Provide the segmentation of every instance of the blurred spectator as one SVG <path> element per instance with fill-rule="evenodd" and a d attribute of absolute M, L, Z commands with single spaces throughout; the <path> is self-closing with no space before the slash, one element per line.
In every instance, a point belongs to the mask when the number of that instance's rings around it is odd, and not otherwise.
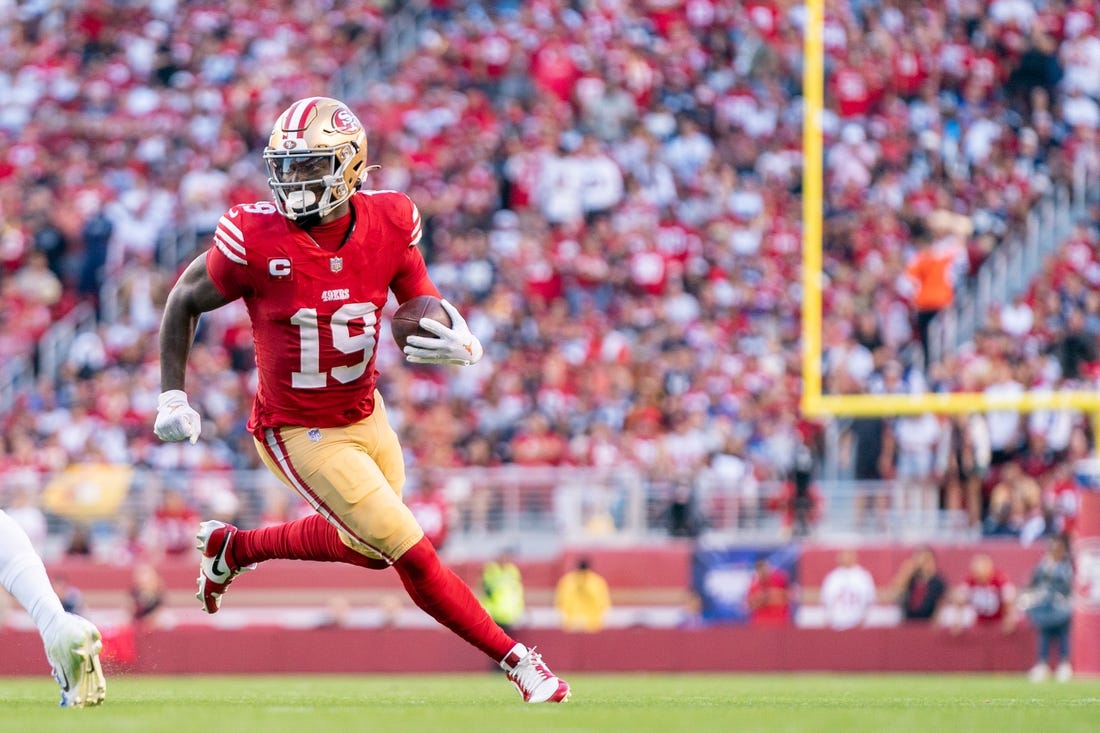
<path fill-rule="evenodd" d="M 150 554 L 180 555 L 194 550 L 194 535 L 200 519 L 199 515 L 187 502 L 179 490 L 170 489 L 165 491 L 160 502 L 146 528 L 143 539 L 147 550 Z"/>
<path fill-rule="evenodd" d="M 1074 539 L 1080 506 L 1079 485 L 1073 473 L 1072 463 L 1067 460 L 1056 465 L 1048 476 L 1049 483 L 1044 491 L 1048 494 L 1052 517 L 1048 530 L 1055 534 L 1062 534 L 1070 543 Z"/>
<path fill-rule="evenodd" d="M 838 565 L 825 576 L 821 588 L 821 601 L 825 609 L 827 623 L 830 628 L 838 630 L 846 630 L 862 626 L 876 600 L 876 590 L 873 578 L 867 570 L 858 564 L 857 552 L 853 549 L 844 549 L 838 555 Z"/>
<path fill-rule="evenodd" d="M 577 153 L 581 171 L 581 207 L 586 217 L 591 221 L 593 217 L 606 214 L 622 201 L 623 191 L 623 175 L 617 163 L 606 153 L 597 139 L 593 137 L 585 137 Z"/>
<path fill-rule="evenodd" d="M 788 475 L 782 485 L 782 492 L 770 499 L 771 507 L 780 511 L 785 537 L 806 537 L 820 518 L 824 501 L 816 483 L 813 479 L 814 463 L 812 452 L 804 442 L 800 442 L 795 449 L 794 458 Z"/>
<path fill-rule="evenodd" d="M 41 555 L 46 547 L 47 531 L 48 527 L 46 515 L 38 505 L 36 500 L 35 491 L 32 486 L 15 484 L 4 510 L 26 533 L 37 552 Z"/>
<path fill-rule="evenodd" d="M 664 158 L 681 184 L 689 186 L 695 182 L 697 175 L 709 161 L 714 151 L 714 144 L 710 137 L 703 133 L 696 121 L 689 117 L 681 117 L 678 121 L 679 132 L 665 145 Z"/>
<path fill-rule="evenodd" d="M 896 437 L 896 477 L 901 486 L 901 495 L 906 506 L 901 509 L 918 509 L 924 511 L 936 508 L 937 499 L 938 477 L 942 470 L 938 463 L 938 446 L 942 443 L 943 433 L 940 418 L 929 413 L 895 418 L 893 431 Z"/>
<path fill-rule="evenodd" d="M 1014 338 L 1020 338 L 1030 333 L 1034 325 L 1034 314 L 1026 299 L 1025 294 L 1020 294 L 1009 303 L 1001 306 L 998 315 L 998 323 L 1002 331 Z"/>
<path fill-rule="evenodd" d="M 352 607 L 348 598 L 344 595 L 336 594 L 330 597 L 322 617 L 315 628 L 322 629 L 343 629 L 349 626 Z"/>
<path fill-rule="evenodd" d="M 1019 536 L 1021 544 L 1028 545 L 1040 537 L 1050 532 L 1043 504 L 1042 489 L 1036 480 L 1024 473 L 1019 461 L 1011 461 L 1001 466 L 997 482 L 993 487 L 990 494 L 991 516 L 1003 516 L 1006 504 L 1009 508 L 1006 525 L 1014 531 L 998 531 L 997 534 L 1015 534 Z"/>
<path fill-rule="evenodd" d="M 429 540 L 438 551 L 445 547 L 448 532 L 452 523 L 451 515 L 453 511 L 451 504 L 447 499 L 443 490 L 436 482 L 429 480 L 419 485 L 416 491 L 406 493 L 403 498 L 406 504 Z"/>
<path fill-rule="evenodd" d="M 929 324 L 938 313 L 953 302 L 956 281 L 965 250 L 964 238 L 972 232 L 972 225 L 968 218 L 940 210 L 932 213 L 926 221 L 917 221 L 911 226 L 913 242 L 916 250 L 905 270 L 914 283 L 913 303 L 916 313 L 917 326 L 920 343 L 924 350 L 926 366 L 929 362 L 928 341 Z"/>
<path fill-rule="evenodd" d="M 83 522 L 78 522 L 73 525 L 68 540 L 65 552 L 66 556 L 71 557 L 84 557 L 88 558 L 92 557 L 94 553 L 93 540 L 91 530 L 88 524 Z"/>
<path fill-rule="evenodd" d="M 903 618 L 908 621 L 929 621 L 936 615 L 947 588 L 946 580 L 938 571 L 935 555 L 931 547 L 923 545 L 914 550 L 913 554 L 903 562 L 892 584 L 900 604 Z"/>
<path fill-rule="evenodd" d="M 984 506 L 982 486 L 989 469 L 991 460 L 991 447 L 989 442 L 988 425 L 984 414 L 957 415 L 949 417 L 950 437 L 946 459 L 946 473 L 944 506 L 947 511 L 953 513 L 965 512 L 968 527 L 978 527 L 983 519 Z"/>
<path fill-rule="evenodd" d="M 506 550 L 495 560 L 486 563 L 482 570 L 481 585 L 481 602 L 490 616 L 509 635 L 523 619 L 525 612 L 524 587 L 521 572 L 513 560 L 511 552 Z"/>
<path fill-rule="evenodd" d="M 61 281 L 56 274 L 49 269 L 46 255 L 39 251 L 32 251 L 27 257 L 24 265 L 13 276 L 14 290 L 13 295 L 31 303 L 52 306 L 58 303 L 61 299 L 63 290 Z"/>
<path fill-rule="evenodd" d="M 1011 537 L 1018 538 L 1020 534 L 1019 520 L 1014 517 L 1014 511 L 1011 499 L 1007 492 L 996 496 L 991 495 L 987 514 L 982 524 L 982 535 L 986 537 Z"/>
<path fill-rule="evenodd" d="M 1069 635 L 1073 612 L 1072 601 L 1074 570 L 1067 540 L 1064 535 L 1056 535 L 1049 540 L 1048 549 L 1034 570 L 1026 590 L 1021 593 L 1020 606 L 1039 633 L 1037 662 L 1028 675 L 1033 682 L 1043 681 L 1050 676 L 1050 654 L 1052 645 L 1057 643 L 1059 664 L 1056 673 L 1057 681 L 1068 681 L 1072 676 L 1070 658 Z"/>
<path fill-rule="evenodd" d="M 54 590 L 61 602 L 65 612 L 83 615 L 85 612 L 83 595 L 77 586 L 73 584 L 65 573 L 59 572 L 53 572 L 51 578 Z"/>
<path fill-rule="evenodd" d="M 155 567 L 147 563 L 138 563 L 133 569 L 130 589 L 131 609 L 131 619 L 135 625 L 151 628 L 155 628 L 159 624 L 159 619 L 165 603 L 165 592 L 163 582 Z"/>
<path fill-rule="evenodd" d="M 972 626 L 997 626 L 1006 633 L 1015 629 L 1017 624 L 1015 588 L 1002 571 L 996 568 L 990 556 L 980 552 L 971 559 L 970 568 L 964 583 L 951 590 L 949 600 L 940 611 L 939 622 L 955 633 Z"/>
<path fill-rule="evenodd" d="M 856 495 L 855 524 L 857 528 L 885 529 L 889 498 L 889 493 L 873 483 L 895 478 L 894 461 L 896 440 L 892 421 L 875 417 L 852 419 L 847 439 L 853 441 L 852 478 L 863 486 L 872 483 L 871 490 L 863 489 Z M 848 455 L 848 450 L 842 449 L 842 455 Z"/>
<path fill-rule="evenodd" d="M 791 620 L 791 595 L 790 580 L 786 572 L 780 568 L 772 567 L 764 557 L 756 560 L 755 569 L 746 594 L 746 603 L 749 610 L 750 622 L 755 625 L 788 625 Z"/>
<path fill-rule="evenodd" d="M 588 558 L 581 557 L 578 561 L 576 567 L 562 576 L 556 584 L 554 602 L 564 630 L 575 632 L 596 632 L 604 627 L 607 615 L 611 608 L 610 592 L 606 580 L 591 567 Z"/>
<path fill-rule="evenodd" d="M 685 482 L 676 482 L 672 488 L 665 514 L 669 535 L 675 537 L 697 537 L 705 526 L 696 498 L 696 493 L 693 487 Z"/>
<path fill-rule="evenodd" d="M 108 247 L 113 231 L 113 225 L 102 209 L 97 207 L 89 216 L 85 222 L 81 232 L 82 252 L 78 280 L 78 293 L 83 296 L 93 298 L 98 302 L 99 293 L 104 280 L 108 256 Z"/>
<path fill-rule="evenodd" d="M 1076 381 L 1080 379 L 1100 357 L 1096 334 L 1086 330 L 1084 313 L 1079 308 L 1073 308 L 1068 313 L 1064 330 L 1057 346 L 1059 359 L 1064 379 Z"/>
<path fill-rule="evenodd" d="M 550 421 L 542 413 L 533 413 L 525 421 L 512 442 L 512 458 L 515 463 L 523 465 L 558 465 L 564 459 L 567 447 L 561 435 L 551 430 Z"/>
<path fill-rule="evenodd" d="M 1022 446 L 1024 434 L 1020 412 L 1013 410 L 995 410 L 986 413 L 991 451 L 990 461 L 992 466 L 997 466 L 1013 459 Z M 1018 396 L 1024 392 L 1024 386 L 1014 378 L 1011 368 L 1005 360 L 996 360 L 991 365 L 988 386 L 982 391 L 991 398 L 1006 399 Z"/>

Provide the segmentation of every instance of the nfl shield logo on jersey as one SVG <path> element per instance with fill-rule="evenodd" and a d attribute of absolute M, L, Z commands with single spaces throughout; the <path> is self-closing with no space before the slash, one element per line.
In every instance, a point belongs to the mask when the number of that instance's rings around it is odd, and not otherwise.
<path fill-rule="evenodd" d="M 330 260 L 330 268 L 333 273 L 337 273 L 342 271 L 343 267 L 343 261 L 341 257 L 331 257 Z"/>

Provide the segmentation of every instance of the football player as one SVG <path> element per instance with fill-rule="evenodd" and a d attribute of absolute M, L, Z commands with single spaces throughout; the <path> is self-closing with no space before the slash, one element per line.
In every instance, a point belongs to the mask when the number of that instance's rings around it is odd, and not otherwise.
<path fill-rule="evenodd" d="M 402 451 L 376 387 L 375 355 L 380 313 L 391 289 L 400 303 L 419 295 L 439 296 L 418 248 L 423 226 L 416 205 L 401 192 L 363 190 L 368 171 L 366 133 L 356 116 L 342 101 L 313 96 L 294 102 L 277 118 L 264 154 L 274 200 L 234 206 L 220 219 L 211 246 L 188 266 L 168 296 L 160 333 L 161 392 L 154 431 L 162 441 L 198 440 L 201 419 L 184 392 L 185 367 L 199 316 L 242 297 L 251 319 L 259 378 L 249 425 L 264 465 L 312 504 L 318 514 L 274 527 L 247 531 L 214 520 L 200 523 L 198 545 L 201 555 L 198 596 L 206 613 L 215 613 L 232 579 L 255 564 L 273 558 L 345 562 L 368 568 L 395 568 L 412 600 L 424 611 L 499 664 L 527 702 L 562 702 L 569 696 L 569 684 L 554 675 L 536 652 L 513 640 L 491 620 L 469 588 L 442 562 L 400 496 L 405 479 Z M 482 358 L 482 347 L 457 310 L 444 300 L 452 327 L 425 319 L 421 324 L 434 337 L 411 336 L 404 351 L 409 362 L 470 365 Z"/>
<path fill-rule="evenodd" d="M 106 698 L 106 684 L 99 658 L 102 645 L 100 633 L 92 623 L 82 617 L 66 612 L 52 586 L 42 561 L 22 527 L 4 511 L 0 509 L 0 584 L 16 598 L 31 617 L 43 641 L 54 678 L 61 687 L 61 707 L 81 707 L 98 705 Z"/>

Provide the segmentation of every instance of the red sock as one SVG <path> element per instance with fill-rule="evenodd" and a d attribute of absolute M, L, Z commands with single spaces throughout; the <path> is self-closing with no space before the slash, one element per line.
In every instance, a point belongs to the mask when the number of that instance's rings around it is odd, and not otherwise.
<path fill-rule="evenodd" d="M 342 541 L 336 528 L 320 515 L 316 514 L 299 520 L 261 529 L 238 531 L 233 540 L 232 550 L 233 560 L 241 567 L 254 563 L 272 559 L 287 559 L 329 562 L 342 562 L 372 569 L 384 569 L 390 566 L 384 560 L 368 558 L 346 546 Z"/>
<path fill-rule="evenodd" d="M 516 643 L 492 620 L 466 584 L 451 570 L 441 563 L 434 548 L 427 538 L 423 538 L 398 559 L 394 565 L 408 593 L 417 606 L 469 643 L 497 662 L 504 658 Z"/>

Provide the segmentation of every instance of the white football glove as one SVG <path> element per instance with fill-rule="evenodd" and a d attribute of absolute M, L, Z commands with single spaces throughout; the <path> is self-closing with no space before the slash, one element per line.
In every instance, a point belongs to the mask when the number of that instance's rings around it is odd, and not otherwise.
<path fill-rule="evenodd" d="M 154 434 L 163 441 L 174 442 L 189 440 L 191 444 L 195 444 L 201 432 L 201 416 L 189 405 L 186 393 L 181 390 L 169 390 L 160 394 L 158 400 L 158 410 L 154 427 Z"/>
<path fill-rule="evenodd" d="M 478 339 L 470 330 L 465 320 L 453 305 L 444 299 L 441 304 L 450 316 L 452 324 L 450 328 L 432 319 L 424 318 L 420 320 L 420 327 L 438 336 L 434 338 L 413 335 L 408 337 L 404 351 L 408 362 L 426 364 L 447 364 L 470 365 L 476 363 L 483 356 L 483 349 Z"/>

